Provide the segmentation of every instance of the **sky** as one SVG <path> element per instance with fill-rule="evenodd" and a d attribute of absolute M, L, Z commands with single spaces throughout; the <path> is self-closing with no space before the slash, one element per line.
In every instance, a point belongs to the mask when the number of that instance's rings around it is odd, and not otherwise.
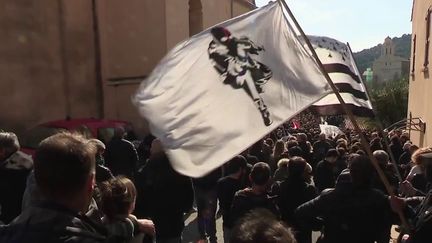
<path fill-rule="evenodd" d="M 411 19 L 412 0 L 363 0 L 359 1 L 355 0 L 285 0 L 302 28 L 307 35 L 314 35 L 327 36 L 343 42 L 349 42 L 350 45 L 354 52 L 369 48 L 383 42 L 387 36 L 396 37 L 411 33 Z M 259 7 L 267 4 L 270 0 L 256 0 L 256 5 Z"/>

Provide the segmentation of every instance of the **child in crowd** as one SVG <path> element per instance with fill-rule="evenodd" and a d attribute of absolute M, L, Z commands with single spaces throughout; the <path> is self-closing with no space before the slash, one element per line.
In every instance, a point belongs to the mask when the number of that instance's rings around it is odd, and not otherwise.
<path fill-rule="evenodd" d="M 100 188 L 101 198 L 100 207 L 104 214 L 102 221 L 107 227 L 110 231 L 110 225 L 112 225 L 116 222 L 125 220 L 128 217 L 130 217 L 135 208 L 135 204 L 137 193 L 135 186 L 131 180 L 127 178 L 122 176 L 118 176 L 111 179 L 100 184 Z M 142 242 L 143 235 L 141 233 L 128 243 Z"/>

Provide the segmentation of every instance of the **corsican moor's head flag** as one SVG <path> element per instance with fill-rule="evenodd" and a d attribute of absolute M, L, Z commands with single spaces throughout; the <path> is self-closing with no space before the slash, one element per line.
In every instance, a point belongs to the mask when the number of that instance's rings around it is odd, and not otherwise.
<path fill-rule="evenodd" d="M 354 115 L 365 117 L 373 117 L 374 115 L 371 102 L 367 94 L 366 89 L 356 66 L 355 61 L 347 45 L 334 39 L 321 36 L 308 36 L 319 58 L 323 65 L 325 70 L 329 75 L 339 91 L 348 108 L 352 111 Z M 335 94 L 329 94 L 310 107 L 320 115 L 335 115 L 346 114 Z"/>
<path fill-rule="evenodd" d="M 180 173 L 194 177 L 199 177 L 218 167 L 241 152 L 294 115 L 329 93 L 329 87 L 316 62 L 303 46 L 301 41 L 285 19 L 281 6 L 276 2 L 208 29 L 179 44 L 167 54 L 147 79 L 143 81 L 134 98 L 134 102 L 142 115 L 148 120 L 151 132 L 160 139 L 173 166 Z"/>

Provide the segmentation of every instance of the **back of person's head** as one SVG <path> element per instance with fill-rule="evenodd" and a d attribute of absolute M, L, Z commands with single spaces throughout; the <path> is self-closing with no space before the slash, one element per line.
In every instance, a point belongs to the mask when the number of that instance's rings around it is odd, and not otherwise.
<path fill-rule="evenodd" d="M 370 186 L 371 181 L 374 170 L 373 166 L 371 163 L 370 159 L 366 156 L 360 155 L 356 155 L 351 158 L 349 166 L 349 170 L 352 178 L 353 185 L 357 187 L 366 187 Z"/>
<path fill-rule="evenodd" d="M 233 228 L 229 242 L 238 243 L 295 243 L 296 241 L 290 229 L 277 220 L 272 213 L 265 209 L 256 209 L 248 214 L 240 220 L 238 224 Z"/>
<path fill-rule="evenodd" d="M 329 149 L 327 152 L 325 157 L 328 158 L 336 158 L 338 157 L 338 153 L 336 149 Z"/>
<path fill-rule="evenodd" d="M 288 169 L 289 177 L 296 178 L 301 178 L 304 176 L 307 163 L 302 157 L 297 157 L 297 156 L 291 158 L 289 163 L 288 165 Z"/>
<path fill-rule="evenodd" d="M 136 189 L 132 181 L 125 177 L 116 177 L 102 183 L 100 186 L 101 201 L 100 206 L 103 212 L 110 220 L 127 217 L 134 210 L 137 193 Z"/>
<path fill-rule="evenodd" d="M 2 154 L 0 154 L 0 160 L 4 159 L 14 153 L 20 149 L 20 145 L 17 137 L 14 133 L 8 132 L 0 132 L 0 152 L 2 152 Z"/>
<path fill-rule="evenodd" d="M 263 186 L 267 184 L 268 183 L 271 176 L 271 170 L 268 164 L 263 162 L 258 162 L 253 166 L 251 171 L 250 174 L 250 179 L 253 185 L 254 184 L 259 186 Z"/>
<path fill-rule="evenodd" d="M 373 152 L 373 155 L 377 160 L 381 168 L 384 168 L 387 164 L 389 161 L 389 156 L 386 151 L 382 150 L 377 150 Z"/>
<path fill-rule="evenodd" d="M 297 146 L 293 147 L 291 147 L 288 151 L 289 155 L 292 157 L 297 156 L 301 156 L 303 155 L 303 151 L 301 147 Z"/>
<path fill-rule="evenodd" d="M 412 144 L 409 149 L 409 151 L 411 155 L 415 153 L 419 148 L 417 145 Z"/>
<path fill-rule="evenodd" d="M 325 133 L 320 133 L 318 138 L 319 138 L 320 141 L 325 141 L 327 137 Z"/>
<path fill-rule="evenodd" d="M 287 149 L 289 149 L 293 147 L 295 147 L 299 145 L 297 141 L 295 140 L 289 140 L 287 143 Z"/>
<path fill-rule="evenodd" d="M 421 159 L 420 155 L 430 153 L 432 152 L 432 147 L 423 147 L 425 148 L 420 148 L 415 151 L 412 155 L 412 157 L 411 157 L 413 162 L 418 165 L 422 165 L 423 164 L 423 160 Z"/>
<path fill-rule="evenodd" d="M 277 166 L 279 169 L 282 168 L 287 168 L 290 160 L 287 158 L 283 158 L 279 160 L 277 164 Z"/>
<path fill-rule="evenodd" d="M 95 171 L 95 156 L 96 150 L 95 146 L 82 136 L 77 134 L 73 134 L 64 132 L 54 135 L 43 140 L 36 151 L 34 157 L 34 171 L 36 182 L 43 194 L 49 198 L 58 199 L 66 199 L 75 197 L 84 190 Z"/>
<path fill-rule="evenodd" d="M 285 145 L 284 141 L 280 140 L 277 140 L 275 144 L 274 151 L 275 154 L 282 154 L 285 150 Z"/>
<path fill-rule="evenodd" d="M 297 141 L 300 143 L 305 143 L 308 139 L 307 135 L 304 133 L 298 133 L 297 136 Z"/>
<path fill-rule="evenodd" d="M 247 166 L 247 162 L 244 156 L 240 155 L 237 155 L 228 162 L 227 166 L 228 174 L 233 174 L 237 173 L 243 169 L 245 169 Z"/>
<path fill-rule="evenodd" d="M 97 150 L 98 155 L 99 154 L 104 152 L 106 148 L 105 144 L 101 141 L 102 140 L 97 139 L 94 138 L 89 140 L 90 143 L 93 143 Z"/>
<path fill-rule="evenodd" d="M 397 135 L 393 135 L 390 140 L 392 144 L 397 145 L 401 145 L 400 142 L 399 136 Z"/>
<path fill-rule="evenodd" d="M 123 139 L 126 134 L 125 129 L 123 127 L 119 126 L 117 126 L 117 128 L 116 126 L 114 130 L 114 134 L 113 138 L 119 139 Z"/>

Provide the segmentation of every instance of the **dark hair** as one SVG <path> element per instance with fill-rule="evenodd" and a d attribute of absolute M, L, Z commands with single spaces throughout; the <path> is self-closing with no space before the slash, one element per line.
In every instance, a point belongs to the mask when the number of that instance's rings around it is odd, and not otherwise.
<path fill-rule="evenodd" d="M 301 157 L 299 157 L 295 156 L 290 159 L 288 165 L 288 169 L 289 177 L 299 178 L 303 177 L 306 165 L 306 160 Z"/>
<path fill-rule="evenodd" d="M 303 150 L 300 148 L 302 147 L 296 146 L 292 147 L 288 150 L 288 152 L 291 157 L 298 156 L 302 156 L 303 154 Z"/>
<path fill-rule="evenodd" d="M 326 154 L 326 157 L 338 157 L 338 153 L 336 149 L 329 149 Z"/>
<path fill-rule="evenodd" d="M 251 173 L 250 171 L 250 176 L 252 183 L 256 184 L 261 186 L 266 184 L 269 180 L 271 175 L 271 171 L 269 165 L 263 162 L 257 162 L 252 168 Z"/>
<path fill-rule="evenodd" d="M 100 184 L 101 201 L 100 205 L 101 209 L 106 216 L 111 220 L 116 218 L 120 216 L 128 216 L 131 206 L 135 201 L 137 194 L 136 188 L 131 180 L 125 177 L 119 176 L 121 177 L 116 177 L 104 182 Z"/>
<path fill-rule="evenodd" d="M 247 162 L 244 156 L 240 155 L 238 155 L 233 158 L 227 163 L 227 168 L 228 174 L 236 173 L 242 169 L 242 168 L 246 168 L 247 164 Z"/>
<path fill-rule="evenodd" d="M 34 158 L 34 170 L 36 182 L 40 189 L 46 196 L 56 198 L 70 198 L 76 195 L 85 185 L 91 173 L 95 171 L 95 159 L 96 147 L 81 135 L 64 132 L 49 137 L 42 141 L 35 153 Z"/>
<path fill-rule="evenodd" d="M 239 222 L 233 229 L 229 242 L 242 243 L 294 243 L 296 242 L 291 230 L 280 222 L 276 220 L 275 216 L 269 211 L 265 209 L 257 209 L 252 211 L 242 218 Z"/>
<path fill-rule="evenodd" d="M 358 156 L 353 156 L 350 162 L 349 168 L 353 184 L 356 186 L 364 187 L 370 185 L 371 179 L 374 172 L 374 169 L 369 158 L 367 156 L 361 155 L 356 155 Z"/>

